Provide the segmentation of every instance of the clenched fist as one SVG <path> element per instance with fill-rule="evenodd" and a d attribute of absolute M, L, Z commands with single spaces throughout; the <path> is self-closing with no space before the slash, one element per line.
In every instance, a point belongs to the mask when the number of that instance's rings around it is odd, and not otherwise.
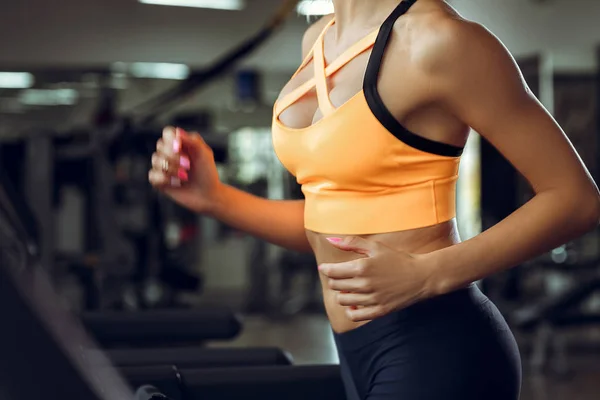
<path fill-rule="evenodd" d="M 206 143 L 199 134 L 186 132 L 180 128 L 166 127 L 163 131 L 163 137 L 158 140 L 156 152 L 152 156 L 152 168 L 149 172 L 149 180 L 152 185 L 183 206 L 199 213 L 208 212 L 215 203 L 218 190 L 221 186 L 212 150 Z"/>

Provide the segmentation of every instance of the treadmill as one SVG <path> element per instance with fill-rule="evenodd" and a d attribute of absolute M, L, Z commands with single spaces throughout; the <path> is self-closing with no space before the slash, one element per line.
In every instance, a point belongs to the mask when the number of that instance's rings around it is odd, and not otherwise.
<path fill-rule="evenodd" d="M 119 311 L 92 311 L 84 312 L 79 316 L 84 325 L 93 335 L 96 341 L 104 348 L 120 348 L 198 345 L 210 340 L 229 340 L 238 336 L 242 329 L 241 319 L 228 308 L 212 307 L 208 309 L 201 308 L 190 310 L 154 310 L 135 312 Z M 0 170 L 0 185 L 4 199 L 3 204 L 7 212 L 5 218 L 15 228 L 19 238 L 25 245 L 30 258 L 38 258 L 40 239 L 37 221 L 26 200 L 15 190 L 7 176 Z"/>
<path fill-rule="evenodd" d="M 169 310 L 134 312 L 89 312 L 79 316 L 86 330 L 91 332 L 96 342 L 103 348 L 110 348 L 107 354 L 111 361 L 119 366 L 130 366 L 176 364 L 181 367 L 213 367 L 281 365 L 292 365 L 292 356 L 277 347 L 245 348 L 207 348 L 199 345 L 205 340 L 224 339 L 235 336 L 241 328 L 239 320 L 233 313 L 224 309 L 178 311 Z M 14 229 L 15 236 L 24 246 L 29 267 L 39 269 L 36 265 L 39 242 L 36 222 L 24 199 L 13 188 L 7 178 L 0 171 L 0 194 L 3 198 L 6 220 Z"/>
<path fill-rule="evenodd" d="M 44 269 L 38 266 L 34 246 L 28 238 L 27 228 L 16 212 L 4 186 L 0 184 L 0 313 L 3 325 L 0 331 L 0 400 L 68 399 L 87 400 L 207 400 L 284 398 L 288 400 L 303 400 L 307 398 L 326 398 L 330 400 L 345 400 L 344 389 L 338 365 L 306 366 L 247 366 L 231 368 L 186 368 L 175 365 L 130 366 L 118 369 L 87 333 L 77 318 L 69 313 L 54 290 Z M 138 388 L 134 395 L 133 386 Z"/>
<path fill-rule="evenodd" d="M 41 268 L 32 268 L 31 243 L 26 242 L 27 230 L 13 213 L 15 209 L 8 199 L 4 190 L 0 186 L 0 313 L 3 323 L 0 333 L 0 400 L 64 399 L 93 400 L 133 400 L 133 392 L 123 378 L 98 351 L 93 358 L 88 357 L 88 351 L 95 347 L 80 325 L 62 308 L 58 297 L 52 290 L 50 282 Z"/>

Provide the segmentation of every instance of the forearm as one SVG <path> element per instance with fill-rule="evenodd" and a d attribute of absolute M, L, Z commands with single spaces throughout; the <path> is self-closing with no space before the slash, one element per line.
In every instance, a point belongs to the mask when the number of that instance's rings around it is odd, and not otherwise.
<path fill-rule="evenodd" d="M 569 199 L 569 193 L 554 191 L 549 191 L 537 195 L 531 200 L 508 217 L 491 228 L 471 239 L 454 246 L 439 250 L 424 256 L 428 258 L 432 267 L 431 289 L 432 294 L 443 294 L 465 286 L 472 282 L 486 277 L 519 264 L 569 241 L 596 227 L 598 223 L 598 202 L 595 194 L 586 196 L 584 200 Z"/>
<path fill-rule="evenodd" d="M 304 200 L 270 200 L 253 195 L 228 185 L 222 185 L 214 205 L 207 214 L 214 218 L 219 220 L 228 225 L 274 244 L 293 250 L 303 252 L 310 252 L 311 250 L 304 228 Z"/>

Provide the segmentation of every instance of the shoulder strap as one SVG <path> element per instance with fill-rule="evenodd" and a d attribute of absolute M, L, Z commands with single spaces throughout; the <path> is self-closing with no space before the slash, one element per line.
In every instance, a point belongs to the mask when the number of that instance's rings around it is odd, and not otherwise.
<path fill-rule="evenodd" d="M 382 25 L 374 44 L 365 75 L 364 82 L 364 88 L 376 86 L 377 85 L 378 77 L 385 51 L 393 29 L 395 22 L 411 8 L 415 4 L 417 0 L 404 0 L 395 8 Z"/>

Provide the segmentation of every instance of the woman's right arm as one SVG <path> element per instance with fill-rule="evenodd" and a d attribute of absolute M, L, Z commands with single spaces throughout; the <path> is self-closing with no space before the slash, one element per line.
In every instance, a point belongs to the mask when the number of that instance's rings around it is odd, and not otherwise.
<path fill-rule="evenodd" d="M 303 252 L 310 252 L 311 250 L 304 228 L 304 200 L 270 200 L 253 195 L 223 183 L 216 193 L 215 198 L 205 214 L 213 217 L 228 225 L 274 244 L 293 250 Z"/>
<path fill-rule="evenodd" d="M 212 150 L 198 134 L 189 134 L 182 130 L 167 126 L 163 132 L 163 137 L 157 142 L 157 150 L 152 157 L 152 168 L 149 174 L 149 179 L 153 186 L 181 205 L 195 212 L 213 217 L 234 228 L 241 230 L 277 245 L 297 251 L 310 252 L 311 250 L 304 228 L 303 218 L 304 212 L 304 201 L 269 200 L 247 193 L 221 182 L 216 167 Z"/>

